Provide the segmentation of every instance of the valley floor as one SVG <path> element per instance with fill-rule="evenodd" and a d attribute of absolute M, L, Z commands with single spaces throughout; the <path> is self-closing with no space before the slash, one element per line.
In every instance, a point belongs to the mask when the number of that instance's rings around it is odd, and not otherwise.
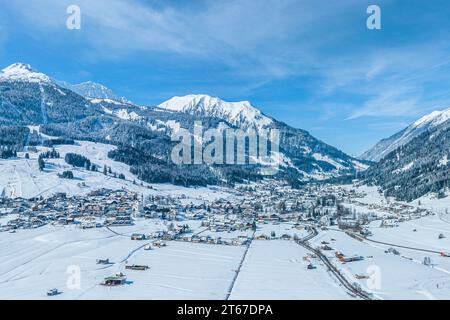
<path fill-rule="evenodd" d="M 143 220 L 130 227 L 102 228 L 82 230 L 73 226 L 63 227 L 50 226 L 29 230 L 22 230 L 12 234 L 6 232 L 0 233 L 0 299 L 220 299 L 354 299 L 318 259 L 314 258 L 306 249 L 291 240 L 253 240 L 246 253 L 247 247 L 188 243 L 177 241 L 169 241 L 166 247 L 143 250 L 148 241 L 132 241 L 129 236 L 135 232 L 154 232 L 163 228 L 163 222 Z M 384 253 L 391 246 L 354 239 L 342 231 L 331 229 L 323 231 L 309 242 L 318 247 L 325 240 L 334 249 L 325 253 L 331 262 L 340 270 L 349 281 L 357 283 L 367 292 L 372 293 L 375 299 L 450 299 L 450 259 L 432 253 L 399 248 L 400 254 Z M 449 248 L 449 240 L 436 241 L 436 235 L 442 232 L 450 233 L 450 224 L 444 224 L 434 216 L 402 225 L 398 230 L 373 227 L 374 235 L 371 239 L 398 245 L 441 251 Z M 120 272 L 126 273 L 128 282 L 124 286 L 110 288 L 99 285 L 102 279 Z M 336 250 L 348 256 L 359 255 L 365 260 L 343 264 L 333 255 Z M 125 265 L 147 265 L 151 268 L 146 271 L 125 270 Z M 54 297 L 46 297 L 46 291 L 56 287 L 63 293 Z M 259 226 L 268 230 L 272 227 L 287 230 L 293 228 L 287 224 L 273 226 L 269 225 Z M 96 265 L 98 258 L 109 258 L 113 265 Z M 433 264 L 429 267 L 422 263 L 425 256 L 431 257 Z M 194 233 L 201 232 L 202 228 L 193 221 Z M 373 275 L 368 279 L 357 279 L 356 275 Z M 420 235 L 420 242 L 412 234 L 414 228 Z M 309 262 L 318 268 L 312 270 L 306 269 Z M 300 236 L 306 235 L 294 230 Z M 79 269 L 80 277 L 75 277 Z M 80 287 L 76 287 L 79 278 Z"/>
<path fill-rule="evenodd" d="M 308 271 L 306 262 L 302 259 L 307 253 L 303 248 L 291 241 L 253 241 L 239 274 L 235 276 L 247 247 L 187 243 L 175 241 L 168 242 L 167 247 L 144 251 L 144 246 L 147 242 L 131 241 L 129 235 L 134 232 L 154 232 L 161 227 L 153 222 L 142 221 L 134 226 L 115 228 L 115 233 L 105 228 L 86 230 L 70 227 L 57 227 L 49 226 L 32 230 L 22 230 L 14 234 L 0 233 L 1 258 L 0 263 L 0 299 L 225 299 L 231 293 L 230 299 L 311 299 L 315 298 L 336 299 L 345 299 L 349 298 L 345 291 L 337 285 L 322 266 L 319 270 Z M 120 272 L 126 273 L 129 283 L 120 287 L 109 288 L 100 285 L 101 280 Z M 127 264 L 149 265 L 151 269 L 144 271 L 132 271 L 124 269 Z M 104 266 L 95 264 L 97 258 L 109 258 L 114 264 Z M 45 293 L 52 288 L 59 288 L 62 294 L 49 298 Z M 80 268 L 80 288 L 71 287 L 77 281 L 72 272 Z M 235 277 L 237 281 L 232 288 Z"/>
<path fill-rule="evenodd" d="M 319 299 L 356 299 L 328 269 L 323 262 L 293 240 L 254 240 L 247 246 L 239 246 L 168 241 L 166 247 L 143 250 L 148 241 L 131 241 L 130 234 L 137 232 L 148 234 L 167 228 L 168 223 L 158 219 L 138 219 L 133 226 L 82 230 L 75 225 L 63 226 L 46 225 L 35 229 L 18 229 L 16 233 L 0 232 L 0 299 Z M 408 205 L 427 209 L 435 214 L 401 222 L 390 228 L 381 228 L 379 219 L 367 226 L 373 235 L 365 239 L 357 239 L 333 226 L 325 229 L 316 228 L 319 233 L 308 242 L 315 248 L 328 244 L 331 250 L 323 252 L 331 263 L 344 275 L 348 282 L 371 294 L 374 299 L 450 299 L 450 259 L 440 254 L 450 252 L 450 219 L 446 209 L 450 207 L 450 200 L 425 197 Z M 39 171 L 37 165 L 37 153 L 30 154 L 30 159 L 25 159 L 22 152 L 17 159 L 0 161 L 0 196 L 16 198 L 45 197 L 61 191 L 71 195 L 83 195 L 100 188 L 123 189 L 147 195 L 181 196 L 183 205 L 241 196 L 238 192 L 222 188 L 186 188 L 169 185 L 151 185 L 143 183 L 129 173 L 129 166 L 109 160 L 107 155 L 113 146 L 88 142 L 79 142 L 72 146 L 60 146 L 61 159 L 49 159 L 44 173 Z M 345 205 L 360 213 L 373 212 L 382 217 L 391 213 L 382 211 L 390 206 L 376 189 L 362 186 L 355 189 L 365 195 Z M 258 223 L 254 236 L 270 235 L 273 231 L 278 237 L 284 234 L 301 238 L 308 236 L 308 228 L 300 228 L 292 223 Z M 215 232 L 201 226 L 200 220 L 182 222 L 189 224 L 193 234 L 226 238 L 253 235 L 251 231 Z M 83 154 L 101 169 L 95 172 L 73 168 L 64 162 L 64 155 L 70 152 Z M 119 287 L 105 287 L 100 285 L 101 280 L 121 272 L 127 274 L 127 284 Z M 127 179 L 122 180 L 103 174 L 101 168 L 106 165 L 118 174 L 123 173 Z M 336 256 L 337 251 L 348 257 L 363 257 L 360 261 L 342 263 Z M 59 179 L 58 174 L 71 169 L 75 176 L 74 180 Z M 127 270 L 125 265 L 148 265 L 151 269 L 144 271 Z M 53 297 L 47 297 L 46 291 L 56 287 L 63 293 Z M 0 217 L 0 226 L 17 217 L 11 214 Z M 98 265 L 95 260 L 109 258 L 112 264 Z M 391 248 L 397 249 L 397 254 L 393 254 Z M 311 270 L 307 268 L 309 264 L 316 268 Z M 345 186 L 349 190 L 356 187 Z"/>
<path fill-rule="evenodd" d="M 306 266 L 310 263 L 303 259 L 309 253 L 306 249 L 291 241 L 276 240 L 274 241 L 253 241 L 247 256 L 237 280 L 230 298 L 238 300 L 242 299 L 246 300 L 258 299 L 265 300 L 269 299 L 306 300 L 322 299 L 331 300 L 339 300 L 351 298 L 326 269 L 324 265 L 320 264 L 316 270 L 308 270 Z"/>

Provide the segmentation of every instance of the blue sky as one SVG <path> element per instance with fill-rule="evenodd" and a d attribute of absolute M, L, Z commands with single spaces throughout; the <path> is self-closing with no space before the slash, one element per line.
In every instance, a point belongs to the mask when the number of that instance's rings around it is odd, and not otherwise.
<path fill-rule="evenodd" d="M 75 83 L 90 80 L 104 84 L 117 93 L 137 103 L 148 105 L 158 104 L 175 95 L 205 93 L 231 101 L 248 100 L 267 114 L 296 127 L 308 130 L 315 136 L 353 155 L 359 155 L 379 140 L 397 132 L 419 117 L 434 110 L 450 107 L 450 2 L 443 0 L 374 1 L 356 0 L 331 1 L 327 0 L 209 0 L 176 1 L 110 0 L 18 0 L 12 1 L 0 0 L 0 60 L 2 67 L 17 62 L 25 62 L 55 78 Z M 371 4 L 379 4 L 382 14 L 382 30 L 368 30 L 366 26 L 367 8 Z M 66 8 L 74 3 L 81 8 L 81 30 L 67 30 L 66 25 Z"/>

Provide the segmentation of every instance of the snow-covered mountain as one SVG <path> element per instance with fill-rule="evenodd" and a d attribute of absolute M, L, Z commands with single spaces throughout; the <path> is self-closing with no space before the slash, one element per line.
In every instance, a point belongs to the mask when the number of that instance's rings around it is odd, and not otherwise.
<path fill-rule="evenodd" d="M 0 71 L 0 81 L 7 81 L 28 82 L 39 83 L 44 82 L 44 83 L 52 81 L 48 76 L 33 69 L 29 64 L 19 63 L 15 63 Z"/>
<path fill-rule="evenodd" d="M 0 73 L 0 123 L 9 124 L 46 124 L 50 123 L 74 121 L 97 114 L 100 108 L 92 104 L 86 99 L 77 94 L 72 91 L 61 86 L 49 76 L 36 70 L 27 64 L 19 63 L 15 63 L 4 69 Z"/>
<path fill-rule="evenodd" d="M 387 139 L 381 141 L 364 155 L 367 157 L 379 161 L 364 173 L 365 179 L 371 184 L 380 186 L 386 195 L 394 196 L 401 200 L 411 201 L 432 192 L 442 196 L 450 186 L 450 108 L 440 111 L 435 111 L 421 118 L 400 132 Z"/>
<path fill-rule="evenodd" d="M 435 111 L 421 118 L 403 130 L 388 138 L 384 139 L 379 142 L 372 148 L 364 153 L 360 158 L 366 160 L 375 161 L 379 161 L 391 152 L 400 147 L 405 145 L 421 134 L 429 130 L 436 128 L 450 119 L 450 108 L 440 111 Z"/>
<path fill-rule="evenodd" d="M 117 96 L 112 90 L 101 84 L 90 81 L 85 82 L 78 84 L 72 84 L 62 81 L 57 82 L 62 86 L 86 98 L 98 100 L 98 99 L 105 100 L 111 100 L 118 101 L 124 103 L 130 103 L 126 98 Z"/>
<path fill-rule="evenodd" d="M 170 158 L 174 143 L 171 139 L 171 133 L 182 128 L 193 131 L 195 121 L 201 121 L 205 129 L 231 127 L 242 129 L 278 129 L 280 133 L 279 154 L 274 155 L 280 160 L 280 169 L 278 178 L 294 182 L 335 177 L 344 173 L 350 173 L 367 168 L 367 163 L 360 162 L 341 151 L 315 138 L 305 130 L 297 129 L 264 114 L 248 101 L 230 102 L 206 95 L 190 95 L 182 97 L 175 97 L 155 107 L 138 106 L 127 101 L 120 101 L 107 87 L 90 82 L 76 86 L 67 85 L 35 70 L 29 65 L 15 64 L 2 71 L 0 78 L 0 126 L 41 126 L 42 131 L 53 136 L 78 140 L 102 142 L 120 146 L 111 156 L 115 160 L 129 164 L 134 172 L 140 179 L 150 182 L 167 182 L 187 184 L 213 184 L 225 181 L 237 182 L 261 177 L 258 169 L 253 167 L 231 166 L 189 166 L 185 168 L 174 166 Z M 18 146 L 23 146 L 25 141 L 18 141 Z"/>
<path fill-rule="evenodd" d="M 269 126 L 273 121 L 272 119 L 266 116 L 259 110 L 253 106 L 248 101 L 232 102 L 228 102 L 212 96 L 202 94 L 198 95 L 176 96 L 160 104 L 158 107 L 162 109 L 178 112 L 182 112 L 196 115 L 220 118 L 234 125 L 245 127 L 254 126 L 258 128 Z"/>
<path fill-rule="evenodd" d="M 100 99 L 113 100 L 125 103 L 129 103 L 129 101 L 122 97 L 118 97 L 112 90 L 101 84 L 89 81 L 74 85 L 64 81 L 60 81 L 53 79 L 47 75 L 36 70 L 28 64 L 20 63 L 15 63 L 0 71 L 0 81 L 35 83 L 55 85 L 72 91 L 88 99 Z"/>
<path fill-rule="evenodd" d="M 432 192 L 442 197 L 450 186 L 450 121 L 445 121 L 446 116 L 444 112 L 439 114 L 434 113 L 433 117 L 425 118 L 423 124 L 428 123 L 428 129 L 408 142 L 388 154 L 365 172 L 364 176 L 369 183 L 381 186 L 386 195 L 394 196 L 401 200 L 411 201 Z"/>
<path fill-rule="evenodd" d="M 242 129 L 254 128 L 258 131 L 262 129 L 279 129 L 281 138 L 280 143 L 282 166 L 295 170 L 303 176 L 305 180 L 312 179 L 324 179 L 345 172 L 361 171 L 367 169 L 368 165 L 350 157 L 339 150 L 315 138 L 305 131 L 293 128 L 264 114 L 248 101 L 228 102 L 216 97 L 203 94 L 201 95 L 190 95 L 172 98 L 158 106 L 159 109 L 172 112 L 188 114 L 199 117 L 210 117 L 220 119 L 227 123 Z"/>

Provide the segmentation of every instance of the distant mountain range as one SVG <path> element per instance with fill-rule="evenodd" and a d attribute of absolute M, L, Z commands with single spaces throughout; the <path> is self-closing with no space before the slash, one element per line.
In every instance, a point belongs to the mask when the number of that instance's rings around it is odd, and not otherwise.
<path fill-rule="evenodd" d="M 91 81 L 84 82 L 79 84 L 72 84 L 62 81 L 57 81 L 58 84 L 86 98 L 91 99 L 107 99 L 119 101 L 125 103 L 131 103 L 126 98 L 122 97 L 118 97 L 113 91 L 101 84 L 96 83 Z"/>
<path fill-rule="evenodd" d="M 261 178 L 257 166 L 176 166 L 170 162 L 170 153 L 174 145 L 170 138 L 171 133 L 185 127 L 192 132 L 194 121 L 202 121 L 205 129 L 223 127 L 246 129 L 279 129 L 281 134 L 280 147 L 281 171 L 275 178 L 284 179 L 293 183 L 324 179 L 367 169 L 368 162 L 360 161 L 317 139 L 304 130 L 293 128 L 263 113 L 249 102 L 228 102 L 206 95 L 190 95 L 182 97 L 175 97 L 157 106 L 139 106 L 117 96 L 105 86 L 91 82 L 73 85 L 61 81 L 57 81 L 25 64 L 16 63 L 0 71 L 0 126 L 22 126 L 37 125 L 41 126 L 41 131 L 53 136 L 110 143 L 117 146 L 117 151 L 110 154 L 111 158 L 129 164 L 132 171 L 145 181 L 152 182 L 168 182 L 187 185 L 227 183 Z"/>
<path fill-rule="evenodd" d="M 253 129 L 259 132 L 264 129 L 278 129 L 280 133 L 279 155 L 280 172 L 272 178 L 282 179 L 294 185 L 312 181 L 319 181 L 337 178 L 344 175 L 351 177 L 359 171 L 367 183 L 381 186 L 385 193 L 403 200 L 413 200 L 432 191 L 441 194 L 450 186 L 450 109 L 435 112 L 423 117 L 395 135 L 381 141 L 363 155 L 363 160 L 358 160 L 315 138 L 306 131 L 294 128 L 267 115 L 247 101 L 229 102 L 205 94 L 174 97 L 156 106 L 141 106 L 119 97 L 103 85 L 91 82 L 74 85 L 55 80 L 26 64 L 16 63 L 0 71 L 0 130 L 3 135 L 0 139 L 0 148 L 22 148 L 30 142 L 41 143 L 41 139 L 30 137 L 29 126 L 40 126 L 41 132 L 54 137 L 108 143 L 118 147 L 107 156 L 113 159 L 130 165 L 132 173 L 147 182 L 165 182 L 184 185 L 229 184 L 251 180 L 263 179 L 259 165 L 175 165 L 171 160 L 171 152 L 176 142 L 170 140 L 171 135 L 182 128 L 193 131 L 194 122 L 201 121 L 205 130 L 211 128 Z"/>

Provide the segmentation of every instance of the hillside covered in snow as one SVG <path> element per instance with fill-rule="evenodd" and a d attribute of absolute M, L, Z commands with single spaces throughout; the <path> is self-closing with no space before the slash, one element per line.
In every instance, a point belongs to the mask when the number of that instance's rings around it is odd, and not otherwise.
<path fill-rule="evenodd" d="M 372 148 L 362 154 L 360 158 L 363 159 L 373 161 L 379 161 L 391 152 L 400 147 L 405 145 L 424 132 L 437 128 L 442 125 L 450 119 L 450 109 L 446 109 L 441 111 L 435 111 L 419 119 L 401 131 L 388 138 L 384 139 L 379 142 Z"/>
<path fill-rule="evenodd" d="M 183 185 L 232 184 L 238 182 L 263 179 L 261 172 L 262 163 L 234 166 L 217 164 L 188 166 L 175 166 L 171 160 L 171 152 L 176 142 L 171 139 L 183 128 L 193 133 L 194 122 L 201 122 L 205 131 L 212 128 L 221 130 L 225 128 L 246 130 L 253 129 L 259 134 L 262 130 L 276 129 L 280 131 L 279 153 L 273 155 L 279 168 L 276 178 L 286 180 L 293 184 L 303 183 L 312 180 L 319 180 L 367 169 L 367 164 L 351 157 L 337 149 L 315 138 L 304 130 L 293 128 L 264 114 L 249 102 L 227 102 L 219 98 L 203 95 L 190 95 L 182 97 L 175 97 L 157 106 L 140 106 L 118 97 L 110 90 L 104 86 L 91 82 L 75 85 L 55 80 L 25 64 L 16 63 L 0 71 L 0 123 L 5 133 L 9 132 L 0 144 L 4 149 L 20 152 L 32 142 L 33 145 L 41 145 L 44 139 L 38 137 L 30 140 L 31 132 L 26 130 L 28 126 L 39 126 L 42 133 L 59 138 L 110 144 L 117 147 L 107 155 L 115 160 L 129 165 L 132 173 L 142 180 L 151 183 L 170 183 Z M 16 129 L 24 133 L 13 138 L 11 133 Z"/>

